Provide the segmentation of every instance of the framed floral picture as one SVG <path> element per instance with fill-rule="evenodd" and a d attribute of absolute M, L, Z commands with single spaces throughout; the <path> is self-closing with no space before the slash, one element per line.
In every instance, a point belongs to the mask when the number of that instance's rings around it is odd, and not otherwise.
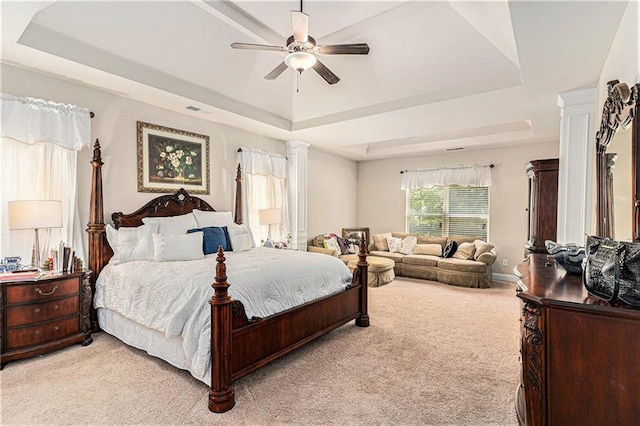
<path fill-rule="evenodd" d="M 151 192 L 170 193 L 182 188 L 193 194 L 210 194 L 209 171 L 209 136 L 137 121 L 137 156 L 138 178 L 138 192 Z"/>

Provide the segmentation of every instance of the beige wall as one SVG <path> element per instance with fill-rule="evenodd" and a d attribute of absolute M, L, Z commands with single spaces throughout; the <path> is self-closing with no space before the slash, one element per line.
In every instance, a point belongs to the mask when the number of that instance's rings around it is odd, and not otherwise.
<path fill-rule="evenodd" d="M 511 274 L 513 267 L 523 259 L 524 250 L 523 246 L 527 237 L 527 223 L 528 181 L 524 167 L 528 161 L 539 159 L 558 158 L 558 142 L 543 143 L 545 144 L 515 146 L 508 148 L 502 148 L 424 155 L 411 157 L 361 162 L 358 168 L 358 211 L 357 222 L 358 226 L 371 228 L 371 233 L 405 230 L 406 194 L 400 188 L 402 179 L 400 170 L 474 164 L 495 164 L 491 172 L 493 185 L 490 191 L 490 222 L 489 239 L 496 247 L 498 258 L 493 268 L 494 273 Z M 502 259 L 507 259 L 508 267 L 502 266 Z"/>

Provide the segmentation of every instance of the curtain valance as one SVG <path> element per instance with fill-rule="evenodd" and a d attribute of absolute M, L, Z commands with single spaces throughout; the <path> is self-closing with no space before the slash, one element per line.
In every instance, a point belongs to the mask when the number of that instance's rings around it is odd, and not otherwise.
<path fill-rule="evenodd" d="M 254 174 L 267 175 L 282 179 L 286 178 L 287 172 L 286 158 L 284 156 L 277 154 L 265 152 L 257 149 L 252 149 L 242 148 L 242 150 L 238 152 L 238 161 L 241 166 L 243 173 Z"/>
<path fill-rule="evenodd" d="M 492 185 L 490 170 L 491 166 L 474 166 L 449 167 L 418 170 L 409 170 L 404 172 L 401 188 L 402 190 L 421 188 L 430 188 L 436 186 L 448 186 L 452 185 L 482 187 L 487 187 Z"/>
<path fill-rule="evenodd" d="M 26 144 L 35 144 L 41 142 L 46 142 L 55 144 L 71 150 L 79 150 L 90 143 L 91 137 L 91 128 L 90 113 L 87 108 L 26 97 L 17 97 L 4 93 L 0 95 L 1 105 L 1 136 L 13 139 Z"/>

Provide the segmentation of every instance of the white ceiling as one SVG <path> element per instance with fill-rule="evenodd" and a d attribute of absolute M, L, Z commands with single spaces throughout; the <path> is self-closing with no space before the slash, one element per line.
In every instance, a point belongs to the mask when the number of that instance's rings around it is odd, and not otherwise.
<path fill-rule="evenodd" d="M 297 93 L 295 71 L 288 69 L 274 81 L 262 78 L 282 61 L 285 53 L 231 49 L 231 42 L 283 45 L 291 33 L 290 10 L 299 10 L 299 1 L 238 1 L 214 0 L 150 1 L 70 1 L 14 2 L 1 0 L 2 30 L 1 61 L 65 78 L 165 108 L 284 140 L 301 140 L 356 161 L 459 149 L 471 149 L 553 141 L 559 138 L 558 92 L 595 86 L 627 2 L 553 1 L 305 1 L 303 10 L 310 15 L 310 33 L 320 45 L 365 42 L 371 47 L 369 55 L 323 55 L 320 60 L 342 80 L 331 87 L 311 69 L 303 73 Z M 187 105 L 201 108 L 200 112 L 187 111 Z"/>

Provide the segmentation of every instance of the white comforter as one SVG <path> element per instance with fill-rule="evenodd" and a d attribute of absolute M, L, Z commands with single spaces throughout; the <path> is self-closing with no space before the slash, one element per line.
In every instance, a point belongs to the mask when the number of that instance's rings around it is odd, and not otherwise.
<path fill-rule="evenodd" d="M 215 276 L 215 254 L 204 259 L 195 261 L 167 262 L 138 261 L 106 266 L 97 279 L 94 307 L 112 310 L 140 324 L 163 333 L 166 337 L 181 336 L 185 358 L 192 373 L 201 377 L 210 366 L 210 306 L 208 302 L 213 294 L 212 284 Z M 243 303 L 248 317 L 265 317 L 342 290 L 351 282 L 351 273 L 344 263 L 335 257 L 296 251 L 258 248 L 243 252 L 225 252 L 230 296 Z"/>

